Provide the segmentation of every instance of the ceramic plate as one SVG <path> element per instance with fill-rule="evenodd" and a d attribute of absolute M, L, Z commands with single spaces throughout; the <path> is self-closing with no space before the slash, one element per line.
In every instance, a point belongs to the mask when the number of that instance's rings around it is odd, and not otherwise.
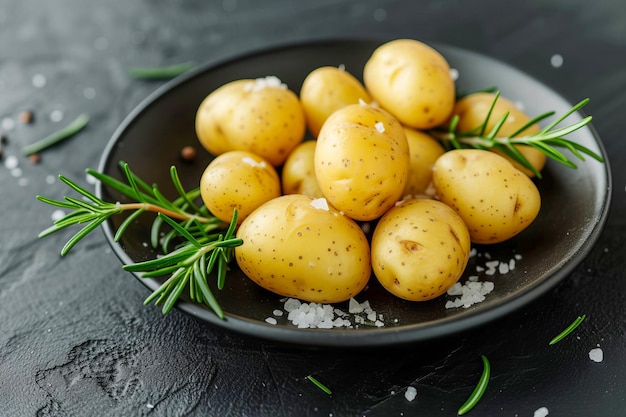
<path fill-rule="evenodd" d="M 225 289 L 213 291 L 226 314 L 226 320 L 220 320 L 206 307 L 181 299 L 177 306 L 183 311 L 206 322 L 235 332 L 280 342 L 319 346 L 379 346 L 421 341 L 457 332 L 502 316 L 539 297 L 570 273 L 584 258 L 597 240 L 607 215 L 610 192 L 609 166 L 590 159 L 574 170 L 550 161 L 544 171 L 544 179 L 536 181 L 542 196 L 542 209 L 536 221 L 520 235 L 505 243 L 487 247 L 477 247 L 461 283 L 473 275 L 480 281 L 494 282 L 494 288 L 484 301 L 468 307 L 446 308 L 446 302 L 456 298 L 446 295 L 428 302 L 414 303 L 398 299 L 385 292 L 373 277 L 368 288 L 355 298 L 361 302 L 367 300 L 384 321 L 384 327 L 362 325 L 353 328 L 299 329 L 284 317 L 277 317 L 277 325 L 264 321 L 282 306 L 281 297 L 263 290 L 250 281 L 234 266 L 228 276 Z M 168 83 L 154 93 L 129 115 L 113 136 L 104 153 L 99 168 L 101 172 L 121 178 L 117 163 L 123 159 L 145 181 L 159 184 L 167 195 L 176 195 L 169 181 L 169 166 L 176 165 L 187 189 L 197 188 L 202 172 L 212 157 L 199 146 L 194 129 L 195 111 L 206 95 L 225 83 L 237 79 L 276 75 L 296 93 L 308 72 L 323 65 L 342 66 L 360 79 L 364 64 L 372 52 L 383 41 L 349 40 L 345 41 L 327 41 L 277 47 L 207 64 Z M 457 87 L 459 91 L 473 91 L 496 85 L 504 96 L 517 103 L 531 116 L 553 110 L 559 115 L 569 110 L 573 104 L 535 79 L 499 61 L 465 50 L 443 45 L 434 45 L 458 72 Z M 105 234 L 118 257 L 125 264 L 155 258 L 156 252 L 147 245 L 152 218 L 147 215 L 131 226 L 119 243 L 113 242 L 113 235 L 122 218 L 113 219 L 104 225 Z M 590 125 L 568 136 L 605 157 L 601 142 Z M 184 163 L 179 158 L 180 150 L 188 144 L 200 150 L 194 163 Z M 114 191 L 98 186 L 99 197 L 116 202 L 122 198 Z M 136 278 L 150 289 L 157 289 L 161 280 Z M 489 260 L 498 261 L 495 273 L 486 265 Z M 580 120 L 583 116 L 574 113 L 568 121 Z M 337 306 L 347 311 L 347 303 Z"/>

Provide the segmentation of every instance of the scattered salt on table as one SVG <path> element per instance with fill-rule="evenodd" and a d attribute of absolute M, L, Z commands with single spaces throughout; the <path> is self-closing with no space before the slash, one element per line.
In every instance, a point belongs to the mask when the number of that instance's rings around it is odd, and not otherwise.
<path fill-rule="evenodd" d="M 405 397 L 408 401 L 412 401 L 416 398 L 417 394 L 417 392 L 416 388 L 410 386 L 406 389 L 405 393 Z"/>
<path fill-rule="evenodd" d="M 601 348 L 594 348 L 589 351 L 589 358 L 593 361 L 598 363 L 603 361 L 603 352 Z"/>
<path fill-rule="evenodd" d="M 546 407 L 542 407 L 536 410 L 535 411 L 533 417 L 546 417 L 549 413 L 548 409 Z"/>

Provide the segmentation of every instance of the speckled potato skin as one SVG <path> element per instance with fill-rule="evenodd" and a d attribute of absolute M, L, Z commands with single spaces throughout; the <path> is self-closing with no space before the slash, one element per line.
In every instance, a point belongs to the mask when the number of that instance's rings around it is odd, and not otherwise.
<path fill-rule="evenodd" d="M 455 101 L 455 85 L 450 73 L 449 64 L 441 54 L 430 46 L 418 41 L 409 39 L 398 39 L 383 44 L 376 49 L 366 63 L 364 69 L 364 83 L 373 98 L 384 108 L 400 120 L 404 125 L 422 130 L 430 129 L 447 120 L 453 109 Z"/>
<path fill-rule="evenodd" d="M 318 198 L 323 196 L 315 175 L 314 158 L 315 153 L 316 141 L 305 141 L 299 145 L 291 152 L 282 168 L 281 173 L 282 186 L 283 194 L 303 194 Z"/>
<path fill-rule="evenodd" d="M 316 69 L 309 73 L 303 82 L 300 92 L 300 99 L 304 109 L 309 130 L 317 138 L 322 125 L 333 112 L 344 106 L 357 103 L 361 100 L 367 103 L 371 102 L 370 96 L 361 82 L 348 72 L 337 67 L 325 66 Z"/>
<path fill-rule="evenodd" d="M 226 84 L 215 90 L 204 99 L 197 111 L 195 125 L 199 141 L 211 154 L 216 155 L 233 150 L 246 150 L 261 156 L 275 166 L 281 165 L 290 153 L 304 138 L 306 127 L 304 111 L 296 94 L 286 88 L 268 87 L 255 91 L 251 86 L 256 80 L 238 80 Z"/>
<path fill-rule="evenodd" d="M 371 274 L 369 246 L 365 235 L 357 224 L 331 207 L 327 210 L 316 208 L 310 204 L 314 199 L 309 196 L 294 194 L 282 196 L 263 205 L 244 220 L 237 232 L 237 236 L 243 240 L 243 245 L 235 249 L 236 262 L 245 275 L 262 287 L 277 294 L 310 302 L 331 303 L 346 301 L 360 292 L 366 285 Z"/>
<path fill-rule="evenodd" d="M 460 117 L 456 128 L 457 132 L 466 132 L 472 130 L 481 125 L 486 118 L 496 96 L 492 93 L 474 93 L 461 98 L 456 102 L 453 114 Z M 494 106 L 485 130 L 487 132 L 491 131 L 498 121 L 508 112 L 510 114 L 499 130 L 498 136 L 505 137 L 512 135 L 523 126 L 530 121 L 529 117 L 512 102 L 500 96 Z M 537 171 L 541 171 L 545 165 L 546 157 L 544 153 L 532 147 L 524 145 L 514 145 L 524 155 Z M 493 150 L 507 159 L 517 168 L 530 177 L 534 177 L 534 173 L 515 161 L 497 151 Z M 540 131 L 540 125 L 534 124 L 517 136 L 534 134 Z"/>
<path fill-rule="evenodd" d="M 471 244 L 467 227 L 457 213 L 446 205 L 438 201 L 429 199 L 412 199 L 390 209 L 381 219 L 375 229 L 371 243 L 372 265 L 376 277 L 383 287 L 396 296 L 411 301 L 427 301 L 443 294 L 459 280 L 467 265 Z"/>
<path fill-rule="evenodd" d="M 468 227 L 472 242 L 482 244 L 498 243 L 509 239 L 521 232 L 531 224 L 539 213 L 541 202 L 539 191 L 531 179 L 512 165 L 508 160 L 490 151 L 470 149 L 448 151 L 436 161 L 433 171 L 433 180 L 437 197 L 443 202 L 456 210 Z"/>
<path fill-rule="evenodd" d="M 401 198 L 408 176 L 410 159 L 408 144 L 403 128 L 397 120 L 387 112 L 379 108 L 366 105 L 355 104 L 344 107 L 331 115 L 322 128 L 318 137 L 315 155 L 315 172 L 320 188 L 325 196 L 333 206 L 355 220 L 372 220 L 378 218 Z M 375 127 L 379 121 L 384 127 L 383 133 Z"/>
<path fill-rule="evenodd" d="M 231 221 L 234 209 L 238 209 L 238 223 L 242 222 L 250 213 L 262 204 L 271 199 L 280 196 L 281 192 L 280 179 L 274 167 L 266 160 L 250 152 L 242 151 L 229 151 L 218 156 L 210 162 L 203 173 L 200 183 L 201 198 L 211 213 L 221 220 L 227 222 Z"/>
<path fill-rule="evenodd" d="M 410 155 L 410 165 L 409 176 L 404 190 L 403 195 L 419 196 L 425 194 L 431 183 L 432 179 L 432 168 L 435 162 L 445 151 L 442 145 L 436 139 L 424 132 L 410 128 L 404 127 L 409 147 Z"/>

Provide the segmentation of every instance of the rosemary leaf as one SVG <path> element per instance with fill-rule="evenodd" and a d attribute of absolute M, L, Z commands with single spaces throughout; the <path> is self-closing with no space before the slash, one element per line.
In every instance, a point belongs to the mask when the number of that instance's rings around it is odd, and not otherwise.
<path fill-rule="evenodd" d="M 468 399 L 459 409 L 457 413 L 459 415 L 465 414 L 471 410 L 479 401 L 483 395 L 486 390 L 489 381 L 490 375 L 490 364 L 485 355 L 480 355 L 483 362 L 483 371 L 479 380 L 476 386 Z"/>
<path fill-rule="evenodd" d="M 332 391 L 326 386 L 319 381 L 314 377 L 312 375 L 308 375 L 306 378 L 310 381 L 321 390 L 327 394 L 330 395 L 332 394 Z"/>
<path fill-rule="evenodd" d="M 22 149 L 22 153 L 27 156 L 40 152 L 64 140 L 69 138 L 77 133 L 87 125 L 89 118 L 86 114 L 81 114 L 73 121 L 65 127 L 38 141 L 30 145 L 26 146 Z"/>
<path fill-rule="evenodd" d="M 571 324 L 549 342 L 549 345 L 553 345 L 560 341 L 575 330 L 581 323 L 585 320 L 586 316 L 584 313 L 582 316 L 578 316 Z"/>

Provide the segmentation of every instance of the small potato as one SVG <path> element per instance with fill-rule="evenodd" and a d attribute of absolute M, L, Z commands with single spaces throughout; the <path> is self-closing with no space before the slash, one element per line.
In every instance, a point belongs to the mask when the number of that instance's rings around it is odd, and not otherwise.
<path fill-rule="evenodd" d="M 372 220 L 378 218 L 401 198 L 407 180 L 409 169 L 409 151 L 406 136 L 399 122 L 387 112 L 381 109 L 367 105 L 356 104 L 343 107 L 331 115 L 322 128 L 318 137 L 315 155 L 315 172 L 320 188 L 324 195 L 333 206 L 355 220 Z"/>
<path fill-rule="evenodd" d="M 483 123 L 488 114 L 496 95 L 492 93 L 474 93 L 461 98 L 456 102 L 453 115 L 459 115 L 459 121 L 456 128 L 457 132 L 466 132 L 475 129 Z M 531 119 L 512 102 L 500 96 L 496 102 L 484 131 L 490 132 L 507 111 L 509 114 L 506 120 L 502 125 L 497 136 L 502 137 L 510 136 L 531 120 Z M 524 145 L 514 145 L 539 173 L 543 168 L 547 158 L 544 153 L 532 147 Z M 514 166 L 522 171 L 530 177 L 534 176 L 533 172 L 498 151 L 494 150 L 512 162 Z M 540 125 L 534 124 L 517 136 L 534 134 L 540 131 Z"/>
<path fill-rule="evenodd" d="M 392 208 L 381 218 L 374 231 L 371 247 L 373 269 L 376 277 L 383 287 L 396 296 L 411 301 L 423 301 L 432 299 L 443 294 L 455 284 L 462 275 L 468 262 L 470 249 L 470 238 L 466 225 L 455 211 L 439 201 L 427 199 L 412 199 Z"/>
<path fill-rule="evenodd" d="M 371 274 L 369 245 L 363 230 L 353 221 L 327 205 L 326 200 L 295 194 L 275 198 L 260 207 L 247 217 L 237 231 L 237 236 L 243 240 L 243 245 L 235 249 L 236 260 L 242 271 L 253 281 L 262 287 L 280 295 L 318 303 L 333 303 L 345 301 L 355 296 L 365 287 Z"/>
<path fill-rule="evenodd" d="M 262 204 L 271 199 L 279 196 L 281 192 L 280 179 L 274 167 L 266 160 L 252 153 L 244 151 L 231 151 L 219 155 L 209 163 L 201 178 L 200 185 L 201 198 L 211 213 L 221 220 L 227 222 L 231 221 L 234 209 L 238 209 L 238 222 L 240 223 L 254 210 Z"/>
<path fill-rule="evenodd" d="M 438 126 L 449 118 L 455 104 L 455 85 L 450 73 L 449 65 L 444 57 L 433 48 L 419 41 L 408 39 L 398 39 L 386 43 L 377 48 L 365 64 L 364 71 L 364 83 L 373 98 L 384 108 L 400 120 L 404 125 L 418 129 L 425 130 Z"/>
<path fill-rule="evenodd" d="M 517 169 L 506 159 L 490 151 L 471 149 L 448 151 L 437 160 L 433 169 L 433 180 L 437 197 L 444 203 L 455 209 L 468 227 L 472 242 L 482 244 L 490 244 L 502 242 L 513 237 L 530 225 L 539 213 L 541 202 L 539 191 L 530 178 Z"/>
<path fill-rule="evenodd" d="M 287 159 L 282 169 L 282 182 L 283 194 L 303 194 L 318 198 L 323 196 L 315 175 L 314 158 L 316 141 L 305 141 L 293 150 Z"/>
<path fill-rule="evenodd" d="M 409 176 L 404 191 L 403 195 L 409 195 L 416 196 L 425 194 L 432 180 L 432 168 L 435 162 L 445 151 L 442 145 L 435 139 L 426 133 L 406 127 L 404 128 L 409 147 L 410 155 L 410 167 Z"/>
<path fill-rule="evenodd" d="M 225 84 L 208 95 L 200 105 L 196 115 L 196 130 L 200 143 L 211 153 L 216 155 L 233 150 L 243 150 L 252 152 L 266 159 L 274 166 L 282 165 L 288 155 L 304 138 L 306 127 L 304 111 L 296 94 L 291 91 L 275 77 L 267 77 L 255 80 L 238 80 Z"/>
<path fill-rule="evenodd" d="M 371 99 L 361 82 L 348 72 L 336 67 L 326 66 L 315 69 L 306 76 L 300 91 L 300 99 L 305 111 L 308 127 L 313 136 L 317 137 L 322 125 L 331 114 L 340 108 L 350 104 L 357 104 L 361 100 L 370 104 Z"/>

